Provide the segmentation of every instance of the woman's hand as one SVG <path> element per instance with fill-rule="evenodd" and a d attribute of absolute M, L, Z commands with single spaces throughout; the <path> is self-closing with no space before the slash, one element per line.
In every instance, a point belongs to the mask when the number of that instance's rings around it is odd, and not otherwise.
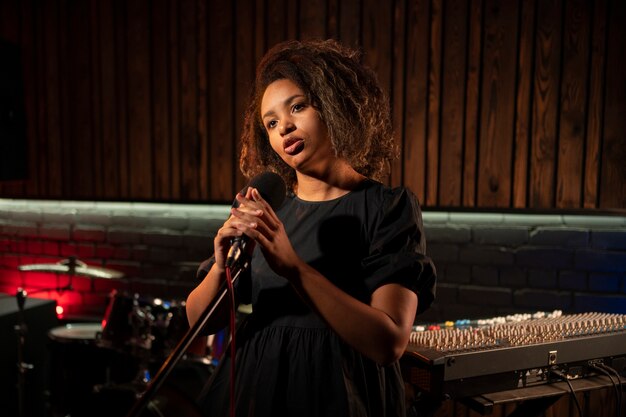
<path fill-rule="evenodd" d="M 258 190 L 254 188 L 249 188 L 245 196 L 240 195 L 236 197 L 240 207 L 231 209 L 232 220 L 228 225 L 236 231 L 249 237 L 250 243 L 255 242 L 260 245 L 264 256 L 271 268 L 279 275 L 289 279 L 297 270 L 302 261 L 293 249 L 283 225 L 268 202 L 264 200 Z"/>
<path fill-rule="evenodd" d="M 245 197 L 238 193 L 236 198 L 239 203 L 239 208 L 231 208 L 231 215 L 225 222 L 222 227 L 218 230 L 214 240 L 214 247 L 215 265 L 222 273 L 225 269 L 225 263 L 232 243 L 232 239 L 243 236 L 246 228 L 253 227 L 252 223 L 256 223 L 254 216 L 260 214 L 259 210 L 254 208 L 251 200 L 252 196 L 250 187 L 248 189 Z M 254 246 L 253 240 L 247 246 L 247 250 L 252 250 Z M 242 223 L 247 222 L 247 225 Z"/>

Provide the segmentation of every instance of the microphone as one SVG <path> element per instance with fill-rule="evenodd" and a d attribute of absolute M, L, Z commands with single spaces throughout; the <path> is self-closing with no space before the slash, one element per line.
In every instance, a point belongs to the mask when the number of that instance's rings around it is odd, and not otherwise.
<path fill-rule="evenodd" d="M 284 200 L 286 193 L 286 186 L 282 178 L 277 174 L 270 172 L 264 172 L 253 177 L 248 184 L 239 194 L 245 195 L 249 187 L 256 188 L 259 192 L 264 200 L 266 200 L 273 210 L 277 210 Z M 242 255 L 249 238 L 245 235 L 234 237 L 231 241 L 231 246 L 229 250 L 225 264 L 226 267 L 230 268 L 238 262 Z M 240 205 L 235 198 L 232 206 L 236 208 Z"/>

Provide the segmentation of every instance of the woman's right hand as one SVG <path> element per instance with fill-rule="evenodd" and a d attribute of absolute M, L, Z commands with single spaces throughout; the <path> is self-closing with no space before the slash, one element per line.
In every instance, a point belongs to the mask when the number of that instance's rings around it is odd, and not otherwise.
<path fill-rule="evenodd" d="M 244 220 L 233 215 L 232 214 L 218 231 L 214 239 L 214 246 L 215 266 L 218 272 L 225 272 L 225 264 L 231 245 L 232 239 L 243 236 L 242 230 L 251 225 L 244 225 Z M 240 203 L 239 208 L 231 208 L 231 213 L 235 210 L 244 213 L 248 213 L 252 215 L 258 215 L 260 210 L 248 207 L 244 203 Z M 246 251 L 251 254 L 255 243 L 251 238 L 246 245 Z M 252 188 L 249 187 L 245 196 L 248 200 L 252 199 Z"/>

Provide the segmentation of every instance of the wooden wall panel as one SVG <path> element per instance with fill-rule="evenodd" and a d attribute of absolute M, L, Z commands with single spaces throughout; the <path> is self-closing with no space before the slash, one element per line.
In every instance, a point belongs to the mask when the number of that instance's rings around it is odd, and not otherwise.
<path fill-rule="evenodd" d="M 339 39 L 348 46 L 356 47 L 360 46 L 362 29 L 361 12 L 362 8 L 361 4 L 361 0 L 341 0 L 338 7 L 339 19 L 338 28 Z"/>
<path fill-rule="evenodd" d="M 100 158 L 104 183 L 102 187 L 102 199 L 120 198 L 120 165 L 121 159 L 119 149 L 120 140 L 118 99 L 120 92 L 118 85 L 116 38 L 116 26 L 119 16 L 115 11 L 115 5 L 110 2 L 97 2 L 96 12 L 99 17 L 98 49 L 99 55 L 98 64 L 99 68 L 98 72 L 99 78 L 94 81 L 100 92 L 101 147 L 102 151 Z"/>
<path fill-rule="evenodd" d="M 181 26 L 180 21 L 179 2 L 170 0 L 169 3 L 169 49 L 169 60 L 168 67 L 170 71 L 169 75 L 170 133 L 170 142 L 169 146 L 170 158 L 170 182 L 171 198 L 175 200 L 179 200 L 183 199 L 181 191 L 182 176 L 181 171 L 181 148 L 180 144 L 181 136 L 181 111 L 180 88 L 180 36 Z"/>
<path fill-rule="evenodd" d="M 199 178 L 201 174 L 201 147 L 197 130 L 198 112 L 198 58 L 197 54 L 198 50 L 197 44 L 198 40 L 197 0 L 187 0 L 179 3 L 180 22 L 179 57 L 180 65 L 179 69 L 180 121 L 180 145 L 181 198 L 195 200 L 200 198 Z"/>
<path fill-rule="evenodd" d="M 142 200 L 151 198 L 153 194 L 153 173 L 152 114 L 152 89 L 150 83 L 151 77 L 146 77 L 152 65 L 150 50 L 150 9 L 148 0 L 135 0 L 127 3 L 127 47 L 126 51 L 127 61 L 127 76 L 129 88 L 127 97 L 128 103 L 128 145 L 130 185 L 130 195 Z"/>
<path fill-rule="evenodd" d="M 410 1 L 407 6 L 407 30 L 405 76 L 404 124 L 402 152 L 404 177 L 404 183 L 410 184 L 413 191 L 421 202 L 425 202 L 427 117 L 428 107 L 428 73 L 430 21 L 430 2 L 426 0 L 420 1 Z"/>
<path fill-rule="evenodd" d="M 513 146 L 516 62 L 516 36 L 518 21 L 518 10 L 513 7 L 504 7 L 507 1 L 486 0 L 484 14 L 484 47 L 483 51 L 480 120 L 477 202 L 478 206 L 501 207 L 509 207 L 511 203 L 510 193 L 511 187 L 512 155 Z"/>
<path fill-rule="evenodd" d="M 128 92 L 133 86 L 128 84 L 127 73 L 127 28 L 128 22 L 126 10 L 126 2 L 123 0 L 114 0 L 114 24 L 113 28 L 115 35 L 115 55 L 114 59 L 115 71 L 115 93 L 116 103 L 113 111 L 115 111 L 117 116 L 117 129 L 114 140 L 116 143 L 112 153 L 104 155 L 108 162 L 117 172 L 116 177 L 118 181 L 115 186 L 119 188 L 115 196 L 121 199 L 130 199 L 137 198 L 130 193 L 130 183 L 133 179 L 129 175 L 128 136 Z"/>
<path fill-rule="evenodd" d="M 328 23 L 327 18 L 329 17 L 326 0 L 306 0 L 299 2 L 299 37 L 302 39 L 322 39 L 328 37 Z"/>
<path fill-rule="evenodd" d="M 443 0 L 432 0 L 430 7 L 430 19 L 429 52 L 427 69 L 428 79 L 426 133 L 426 158 L 425 188 L 425 196 L 422 204 L 429 205 L 438 205 L 437 196 L 437 187 L 439 182 L 440 134 L 441 101 L 442 55 L 442 38 Z"/>
<path fill-rule="evenodd" d="M 390 94 L 390 102 L 395 144 L 398 150 L 400 149 L 404 135 L 403 126 L 403 116 L 405 96 L 405 80 L 404 73 L 406 66 L 405 44 L 406 34 L 406 2 L 403 0 L 398 0 L 394 2 L 393 19 L 393 24 L 394 30 L 393 35 L 392 84 Z M 402 183 L 403 160 L 397 159 L 392 162 L 390 168 L 389 181 L 394 184 Z"/>
<path fill-rule="evenodd" d="M 479 124 L 480 91 L 482 44 L 482 20 L 483 0 L 477 0 L 469 3 L 468 8 L 467 60 L 465 92 L 465 106 L 464 125 L 462 187 L 463 193 L 461 206 L 468 207 L 475 207 L 476 201 L 477 146 L 478 142 Z"/>
<path fill-rule="evenodd" d="M 613 0 L 609 8 L 606 78 L 606 93 L 604 111 L 604 131 L 602 149 L 600 191 L 600 207 L 626 207 L 626 76 L 626 61 L 624 52 L 626 48 L 626 3 L 621 1 Z"/>
<path fill-rule="evenodd" d="M 0 182 L 0 195 L 6 197 L 203 202 L 229 202 L 246 181 L 239 171 L 239 137 L 256 64 L 269 47 L 287 39 L 332 37 L 363 51 L 363 61 L 373 67 L 391 101 L 393 124 L 401 159 L 392 164 L 388 183 L 410 187 L 426 207 L 562 210 L 626 209 L 626 173 L 623 168 L 626 106 L 624 25 L 620 24 L 625 5 L 617 0 L 397 0 L 386 2 L 367 0 L 238 0 L 231 2 L 196 0 L 113 0 L 109 2 L 69 0 L 0 0 L 0 38 L 20 48 L 27 117 L 29 179 Z"/>
<path fill-rule="evenodd" d="M 585 118 L 587 98 L 587 85 L 586 78 L 579 77 L 579 74 L 588 74 L 589 38 L 589 20 L 582 17 L 591 15 L 591 6 L 580 0 L 571 0 L 565 6 L 565 15 L 563 35 L 563 50 L 560 103 L 561 107 L 559 124 L 556 187 L 556 208 L 576 208 L 581 206 L 581 186 L 583 182 L 583 154 L 585 134 Z"/>
<path fill-rule="evenodd" d="M 233 112 L 234 101 L 232 97 L 234 44 L 232 28 L 233 16 L 233 9 L 230 2 L 218 2 L 209 9 L 209 50 L 215 51 L 223 48 L 223 54 L 212 54 L 208 57 L 209 69 L 208 89 L 206 92 L 209 103 L 207 118 L 208 124 L 207 134 L 201 137 L 201 142 L 209 140 L 211 145 L 209 169 L 210 175 L 207 179 L 206 188 L 210 188 L 211 192 L 209 196 L 210 200 L 227 200 L 233 197 L 234 182 L 234 174 L 238 166 L 235 149 L 236 140 L 233 128 L 236 122 Z"/>
<path fill-rule="evenodd" d="M 252 84 L 254 77 L 256 64 L 255 49 L 255 29 L 257 28 L 255 0 L 236 1 L 234 14 L 238 23 L 235 27 L 235 58 L 234 73 L 235 77 L 234 94 L 234 135 L 233 140 L 237 141 L 241 134 L 244 120 L 244 115 L 248 105 L 248 99 L 251 94 Z M 235 189 L 240 191 L 245 185 L 246 181 L 239 169 L 239 162 L 240 150 L 238 145 L 234 144 L 235 152 L 233 162 Z"/>
<path fill-rule="evenodd" d="M 463 0 L 454 0 L 445 2 L 444 17 L 443 40 L 445 47 L 443 51 L 442 79 L 441 128 L 440 160 L 441 166 L 438 187 L 438 204 L 444 206 L 460 206 L 462 198 L 463 159 L 463 142 L 465 106 L 467 47 L 467 2 Z"/>
<path fill-rule="evenodd" d="M 97 0 L 91 0 L 89 6 L 89 21 L 90 28 L 89 49 L 90 71 L 91 97 L 89 97 L 92 116 L 91 134 L 93 135 L 93 149 L 92 168 L 94 177 L 93 192 L 97 195 L 102 195 L 105 184 L 105 178 L 103 174 L 102 157 L 103 152 L 102 139 L 102 94 L 101 83 L 98 82 L 101 78 L 99 38 L 101 30 L 100 25 L 99 15 L 97 7 Z"/>
<path fill-rule="evenodd" d="M 527 201 L 528 173 L 529 169 L 528 161 L 531 126 L 531 98 L 533 75 L 533 53 L 535 17 L 536 4 L 535 0 L 523 0 L 520 6 L 520 32 L 518 44 L 517 83 L 515 110 L 514 153 L 512 188 L 512 206 L 518 208 L 525 208 Z"/>
<path fill-rule="evenodd" d="M 593 3 L 590 54 L 590 65 L 586 131 L 586 143 L 584 153 L 585 158 L 583 192 L 583 208 L 597 208 L 599 191 L 599 160 L 601 152 L 600 147 L 601 142 L 604 107 L 604 89 L 606 54 L 607 0 L 598 0 Z"/>
<path fill-rule="evenodd" d="M 559 76 L 562 70 L 561 65 L 561 0 L 538 1 L 537 8 L 537 25 L 535 50 L 535 71 L 533 97 L 533 124 L 531 146 L 531 159 L 529 193 L 530 198 L 529 206 L 535 208 L 545 208 L 554 207 L 555 196 L 556 142 L 559 99 Z"/>

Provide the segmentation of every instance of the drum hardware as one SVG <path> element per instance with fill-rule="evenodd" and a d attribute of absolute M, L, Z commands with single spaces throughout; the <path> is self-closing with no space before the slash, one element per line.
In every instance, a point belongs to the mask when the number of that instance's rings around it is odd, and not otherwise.
<path fill-rule="evenodd" d="M 196 322 L 186 332 L 180 340 L 173 351 L 167 357 L 155 375 L 147 385 L 145 390 L 139 395 L 138 395 L 126 417 L 138 417 L 144 410 L 148 408 L 157 391 L 162 387 L 164 382 L 168 377 L 177 364 L 184 356 L 186 351 L 191 347 L 214 313 L 219 305 L 223 302 L 227 302 L 228 284 L 224 281 L 219 287 L 217 295 L 206 307 Z M 237 281 L 242 271 L 249 266 L 248 260 L 244 257 L 243 260 L 235 265 L 234 272 L 232 276 L 231 283 L 234 285 Z"/>
<path fill-rule="evenodd" d="M 159 298 L 142 296 L 136 293 L 131 295 L 125 292 L 114 290 L 109 295 L 110 299 L 103 320 L 103 329 L 98 343 L 102 346 L 125 352 L 138 357 L 149 356 L 159 359 L 166 357 L 188 328 L 184 301 L 170 301 Z"/>
<path fill-rule="evenodd" d="M 122 273 L 111 269 L 100 267 L 90 266 L 74 257 L 67 258 L 56 263 L 48 264 L 44 263 L 38 264 L 22 265 L 17 268 L 21 271 L 28 271 L 49 272 L 67 274 L 71 276 L 81 276 L 100 279 L 120 279 L 125 275 Z"/>
<path fill-rule="evenodd" d="M 53 291 L 60 293 L 67 291 L 73 291 L 73 287 L 72 282 L 75 275 L 85 276 L 90 278 L 115 279 L 122 278 L 123 274 L 109 269 L 89 266 L 85 263 L 79 260 L 74 255 L 70 257 L 53 264 L 38 264 L 22 265 L 18 266 L 18 270 L 27 272 L 31 271 L 61 273 L 68 275 L 68 282 L 62 286 L 47 288 L 38 288 L 30 291 L 30 294 Z M 16 299 L 18 307 L 18 323 L 14 327 L 17 334 L 18 343 L 17 352 L 18 386 L 17 385 L 18 399 L 18 413 L 19 417 L 24 415 L 25 380 L 27 371 L 33 369 L 33 365 L 25 362 L 24 353 L 26 340 L 27 328 L 24 317 L 24 307 L 28 294 L 26 290 L 20 287 L 16 290 Z"/>
<path fill-rule="evenodd" d="M 25 362 L 24 352 L 26 343 L 27 327 L 24 316 L 24 307 L 27 299 L 28 293 L 25 289 L 19 287 L 16 292 L 16 298 L 18 309 L 18 323 L 14 326 L 17 336 L 18 343 L 17 352 L 17 362 L 18 382 L 17 386 L 18 400 L 18 417 L 24 416 L 25 385 L 26 381 L 26 372 L 35 368 L 32 364 Z M 42 288 L 31 291 L 31 294 L 50 291 L 56 291 L 60 293 L 73 290 L 71 277 L 66 285 L 60 287 L 50 288 Z"/>

